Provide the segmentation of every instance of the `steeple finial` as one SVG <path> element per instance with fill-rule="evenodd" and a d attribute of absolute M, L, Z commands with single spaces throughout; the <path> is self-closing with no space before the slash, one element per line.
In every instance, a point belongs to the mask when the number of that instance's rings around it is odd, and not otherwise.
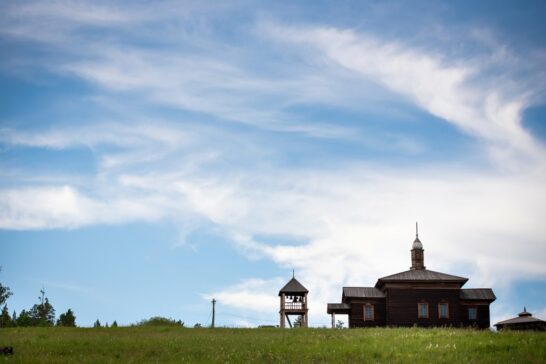
<path fill-rule="evenodd" d="M 532 314 L 526 310 L 526 306 L 524 306 L 524 310 L 517 315 L 520 317 L 527 317 L 532 316 Z"/>
<path fill-rule="evenodd" d="M 293 278 L 295 278 L 295 270 L 293 268 Z"/>
<path fill-rule="evenodd" d="M 416 238 L 418 238 L 418 222 L 416 222 Z"/>

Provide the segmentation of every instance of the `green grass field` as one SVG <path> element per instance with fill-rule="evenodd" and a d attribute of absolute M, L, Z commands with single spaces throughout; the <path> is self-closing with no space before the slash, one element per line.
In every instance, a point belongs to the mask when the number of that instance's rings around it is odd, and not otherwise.
<path fill-rule="evenodd" d="M 429 363 L 446 362 L 467 363 L 471 362 L 500 363 L 546 363 L 546 333 L 532 333 L 508 332 L 498 333 L 460 329 L 419 329 L 413 328 L 401 329 L 356 329 L 352 330 L 306 329 L 285 330 L 277 329 L 189 329 L 177 327 L 149 327 L 93 328 L 24 328 L 0 329 L 0 346 L 10 345 L 14 347 L 15 354 L 11 356 L 0 356 L 0 362 L 124 362 L 223 362 L 354 362 L 425 362 Z"/>

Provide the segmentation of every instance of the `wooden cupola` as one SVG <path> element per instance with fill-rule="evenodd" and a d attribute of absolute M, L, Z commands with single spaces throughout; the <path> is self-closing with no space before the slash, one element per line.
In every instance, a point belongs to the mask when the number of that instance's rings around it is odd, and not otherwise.
<path fill-rule="evenodd" d="M 412 264 L 410 268 L 412 270 L 423 270 L 427 267 L 424 266 L 424 251 L 423 246 L 418 236 L 418 226 L 416 221 L 416 237 L 412 245 L 411 254 L 411 258 Z"/>

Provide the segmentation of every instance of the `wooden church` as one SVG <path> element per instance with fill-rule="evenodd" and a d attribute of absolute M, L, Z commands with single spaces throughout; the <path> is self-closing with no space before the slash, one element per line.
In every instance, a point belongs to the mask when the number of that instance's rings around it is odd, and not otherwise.
<path fill-rule="evenodd" d="M 386 326 L 420 326 L 424 327 L 439 326 L 450 326 L 457 327 L 468 326 L 487 329 L 490 325 L 490 313 L 489 306 L 496 298 L 492 289 L 486 288 L 462 289 L 463 286 L 469 279 L 426 269 L 424 262 L 424 250 L 416 228 L 416 236 L 411 249 L 411 266 L 410 270 L 379 278 L 374 287 L 343 287 L 342 292 L 341 303 L 327 303 L 327 313 L 332 316 L 332 327 L 334 327 L 336 314 L 348 315 L 348 324 L 350 328 L 361 327 Z"/>

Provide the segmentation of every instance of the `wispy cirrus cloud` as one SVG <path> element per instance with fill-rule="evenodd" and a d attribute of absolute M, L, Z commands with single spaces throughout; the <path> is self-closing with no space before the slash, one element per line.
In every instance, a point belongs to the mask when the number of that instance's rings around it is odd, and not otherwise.
<path fill-rule="evenodd" d="M 522 126 L 522 111 L 532 103 L 534 97 L 544 92 L 544 87 L 529 79 L 521 80 L 534 87 L 526 88 L 516 84 L 512 74 L 506 74 L 507 78 L 488 76 L 496 82 L 492 84 L 483 79 L 488 70 L 483 68 L 489 59 L 447 59 L 436 52 L 432 53 L 422 49 L 414 49 L 394 41 L 385 41 L 374 35 L 358 33 L 354 31 L 329 27 L 291 27 L 268 23 L 258 25 L 259 30 L 273 39 L 298 47 L 303 46 L 311 56 L 321 56 L 325 61 L 332 62 L 353 72 L 358 76 L 370 79 L 397 93 L 401 94 L 419 107 L 473 135 L 483 138 L 504 163 L 522 156 L 543 160 L 544 148 Z M 544 79 L 546 74 L 542 72 L 537 76 Z"/>
<path fill-rule="evenodd" d="M 259 17 L 233 31 L 244 37 L 234 41 L 209 18 L 200 19 L 200 5 L 192 2 L 186 7 L 161 2 L 157 14 L 139 7 L 60 1 L 47 4 L 35 3 L 4 5 L 0 33 L 10 40 L 35 42 L 43 47 L 44 57 L 31 64 L 58 77 L 90 86 L 91 93 L 130 109 L 127 99 L 133 99 L 144 115 L 119 112 L 119 122 L 99 122 L 83 125 L 66 121 L 26 131 L 7 123 L 0 130 L 0 143 L 9 147 L 47 149 L 66 152 L 79 147 L 89 148 L 98 161 L 92 178 L 76 182 L 71 178 L 53 183 L 48 176 L 37 176 L 31 170 L 17 174 L 17 186 L 0 188 L 0 229 L 72 229 L 87 225 L 172 220 L 189 229 L 205 225 L 213 226 L 231 241 L 235 248 L 250 259 L 266 259 L 287 270 L 295 267 L 299 278 L 311 290 L 312 317 L 317 320 L 324 314 L 324 303 L 338 300 L 341 285 L 373 285 L 377 277 L 407 268 L 413 220 L 421 220 L 428 268 L 471 276 L 470 285 L 503 287 L 519 279 L 545 279 L 544 223 L 544 144 L 522 126 L 522 113 L 544 93 L 544 72 L 537 72 L 534 80 L 512 71 L 521 60 L 493 41 L 479 57 L 442 52 L 441 47 L 416 46 L 401 39 L 385 39 L 379 31 L 358 31 L 347 27 L 262 21 Z M 367 129 L 373 115 L 405 115 L 408 110 L 431 114 L 430 124 L 443 120 L 476 139 L 476 159 L 488 161 L 479 167 L 456 163 L 409 163 L 382 159 L 382 152 L 393 149 L 404 156 L 426 151 L 409 133 Z M 280 287 L 285 279 L 250 280 L 210 293 L 232 307 L 272 313 L 278 303 L 270 287 Z M 285 152 L 287 144 L 338 141 L 333 149 L 368 147 L 378 155 L 348 154 L 312 165 L 285 163 L 312 151 Z M 155 113 L 156 108 L 168 109 L 169 124 Z M 286 245 L 279 236 L 297 237 L 298 243 Z M 305 109 L 323 109 L 320 118 Z M 297 135 L 293 142 L 282 140 Z M 272 243 L 262 236 L 274 236 Z"/>
<path fill-rule="evenodd" d="M 38 130 L 24 131 L 11 128 L 0 128 L 0 142 L 7 145 L 57 149 L 61 150 L 77 147 L 86 147 L 93 148 L 108 145 L 129 148 L 142 148 L 148 146 L 180 147 L 189 144 L 190 135 L 183 130 L 170 128 L 157 123 L 153 125 L 144 123 L 136 123 L 129 125 L 121 123 L 98 122 L 91 125 L 65 126 Z"/>
<path fill-rule="evenodd" d="M 175 107 L 182 110 L 201 113 L 233 123 L 239 123 L 267 130 L 306 135 L 315 138 L 350 140 L 377 147 L 379 143 L 359 130 L 335 119 L 313 120 L 294 112 L 295 108 L 318 104 L 359 109 L 364 101 L 370 107 L 384 96 L 376 87 L 354 82 L 352 76 L 343 71 L 311 66 L 307 63 L 299 64 L 296 59 L 283 60 L 277 54 L 272 61 L 269 54 L 254 51 L 245 43 L 227 44 L 210 25 L 197 26 L 191 16 L 183 23 L 178 22 L 178 14 L 200 14 L 204 9 L 192 3 L 180 8 L 168 2 L 158 5 L 169 10 L 152 15 L 136 6 L 120 17 L 116 6 L 102 4 L 95 7 L 84 3 L 60 2 L 53 5 L 65 9 L 58 13 L 46 6 L 34 3 L 8 7 L 6 18 L 9 22 L 0 31 L 10 38 L 21 39 L 30 38 L 45 45 L 42 66 L 51 72 L 84 80 L 110 93 L 111 97 L 138 96 L 145 104 Z M 144 47 L 122 38 L 140 38 L 139 26 L 145 27 L 154 26 L 152 33 L 169 40 L 151 47 Z M 91 37 L 86 27 L 91 25 L 99 27 L 112 26 L 124 31 L 121 35 L 104 38 Z M 416 141 L 396 134 L 388 144 L 406 151 L 419 151 Z M 61 28 L 48 29 L 48 23 L 64 24 L 61 20 L 65 13 L 76 15 Z M 264 41 L 256 34 L 251 34 L 248 40 L 253 44 Z M 181 35 L 172 39 L 173 27 Z M 44 24 L 44 29 L 37 29 L 34 24 Z M 125 27 L 128 21 L 140 25 Z M 30 26 L 27 30 L 18 31 L 20 26 Z M 165 29 L 165 13 L 170 25 Z M 382 107 L 382 112 L 389 112 L 389 108 Z M 368 101 L 363 100 L 362 95 L 367 95 Z M 112 20 L 103 14 L 111 14 Z"/>

